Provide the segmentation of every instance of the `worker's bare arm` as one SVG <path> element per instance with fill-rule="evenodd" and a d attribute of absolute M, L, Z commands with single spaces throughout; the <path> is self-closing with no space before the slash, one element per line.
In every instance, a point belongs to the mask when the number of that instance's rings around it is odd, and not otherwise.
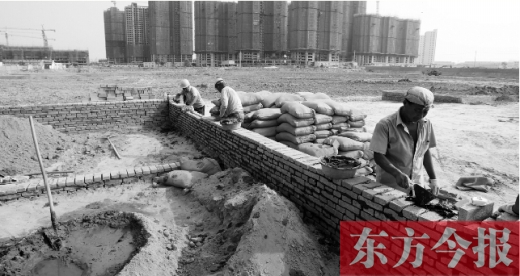
<path fill-rule="evenodd" d="M 377 165 L 378 165 L 384 170 L 395 178 L 398 185 L 404 189 L 408 189 L 410 186 L 410 180 L 408 176 L 402 172 L 389 161 L 384 155 L 380 153 L 374 152 L 374 159 Z"/>

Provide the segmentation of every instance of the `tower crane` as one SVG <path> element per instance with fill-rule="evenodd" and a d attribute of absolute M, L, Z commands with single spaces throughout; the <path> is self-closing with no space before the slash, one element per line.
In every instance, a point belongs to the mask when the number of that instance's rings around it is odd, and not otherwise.
<path fill-rule="evenodd" d="M 34 31 L 41 31 L 44 44 L 44 47 L 48 47 L 48 40 L 54 40 L 52 39 L 48 39 L 45 33 L 45 31 L 51 31 L 55 32 L 57 30 L 51 29 L 45 29 L 43 25 L 41 30 L 39 29 L 21 28 L 6 28 L 8 27 L 0 28 L 0 29 L 7 30 L 17 30 Z"/>
<path fill-rule="evenodd" d="M 5 34 L 6 42 L 6 46 L 9 46 L 9 36 L 23 37 L 30 38 L 40 39 L 39 37 L 27 36 L 15 34 L 11 34 L 7 32 L 3 31 L 0 31 L 0 32 L 4 32 Z M 55 39 L 49 38 L 46 39 L 48 40 L 55 41 Z"/>

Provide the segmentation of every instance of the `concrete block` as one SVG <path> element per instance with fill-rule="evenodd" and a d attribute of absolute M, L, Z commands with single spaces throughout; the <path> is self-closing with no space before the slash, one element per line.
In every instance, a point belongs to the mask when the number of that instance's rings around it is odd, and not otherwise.
<path fill-rule="evenodd" d="M 75 176 L 69 176 L 66 178 L 65 185 L 66 187 L 70 187 L 75 186 Z"/>
<path fill-rule="evenodd" d="M 120 179 L 121 177 L 119 171 L 112 171 L 108 174 L 110 174 L 110 180 L 115 179 Z"/>
<path fill-rule="evenodd" d="M 136 175 L 134 174 L 136 174 L 134 169 L 126 169 L 126 170 L 128 177 L 132 177 Z"/>
<path fill-rule="evenodd" d="M 404 198 L 400 198 L 392 201 L 389 203 L 389 207 L 393 210 L 399 213 L 400 212 L 406 207 L 413 205 L 413 202 L 407 201 L 404 200 Z"/>
<path fill-rule="evenodd" d="M 158 171 L 158 170 L 157 166 L 149 166 L 150 172 L 153 173 L 157 173 Z"/>
<path fill-rule="evenodd" d="M 470 203 L 471 202 L 467 202 L 458 207 L 458 220 L 461 221 L 481 221 L 491 216 L 493 213 L 494 202 L 490 202 L 487 204 L 483 206 L 476 206 Z"/>
<path fill-rule="evenodd" d="M 124 169 L 118 171 L 119 178 L 125 178 L 129 177 L 127 171 Z"/>
<path fill-rule="evenodd" d="M 435 212 L 429 211 L 424 213 L 420 215 L 419 214 L 418 221 L 439 221 L 445 218 Z"/>
<path fill-rule="evenodd" d="M 361 195 L 366 198 L 372 200 L 376 194 L 377 195 L 380 194 L 385 193 L 392 190 L 391 188 L 385 185 L 382 185 L 382 186 L 371 189 L 367 189 L 363 191 L 362 191 Z"/>
<path fill-rule="evenodd" d="M 141 167 L 134 167 L 135 175 L 137 177 L 138 177 L 143 175 L 143 171 Z"/>
<path fill-rule="evenodd" d="M 98 183 L 102 182 L 102 174 L 100 173 L 95 173 L 93 176 L 93 183 Z"/>
<path fill-rule="evenodd" d="M 67 186 L 67 178 L 65 177 L 61 177 L 57 179 L 57 184 L 59 188 L 63 188 Z M 42 185 L 44 186 L 43 182 L 42 180 Z M 45 188 L 46 187 L 42 188 L 45 189 Z"/>
<path fill-rule="evenodd" d="M 404 217 L 408 219 L 413 221 L 417 221 L 420 215 L 428 211 L 429 210 L 413 205 L 407 207 L 402 210 L 403 214 Z"/>
<path fill-rule="evenodd" d="M 374 196 L 373 201 L 384 206 L 385 205 L 389 203 L 391 201 L 395 199 L 402 198 L 406 197 L 406 193 L 403 192 L 398 190 L 392 189 L 391 190 L 391 191 L 381 194 Z"/>
<path fill-rule="evenodd" d="M 110 180 L 111 178 L 111 173 L 109 172 L 104 172 L 100 173 L 102 174 L 102 179 L 103 181 Z"/>
<path fill-rule="evenodd" d="M 142 166 L 143 175 L 148 175 L 152 173 L 150 167 L 148 166 L 144 166 L 143 168 Z"/>
<path fill-rule="evenodd" d="M 352 191 L 357 194 L 362 194 L 363 191 L 369 189 L 373 189 L 377 187 L 379 187 L 383 184 L 377 183 L 370 183 L 366 184 L 362 184 L 354 186 L 353 185 Z"/>
<path fill-rule="evenodd" d="M 85 180 L 85 176 L 83 175 L 76 175 L 74 181 L 75 185 L 78 186 L 86 186 Z"/>

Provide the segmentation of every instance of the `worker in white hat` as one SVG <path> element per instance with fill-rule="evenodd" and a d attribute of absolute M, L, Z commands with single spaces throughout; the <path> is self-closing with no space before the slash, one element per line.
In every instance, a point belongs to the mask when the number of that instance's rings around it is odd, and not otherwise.
<path fill-rule="evenodd" d="M 215 82 L 215 87 L 217 91 L 221 93 L 220 102 L 221 103 L 220 108 L 220 116 L 221 120 L 225 119 L 230 120 L 236 120 L 236 123 L 243 122 L 244 118 L 243 107 L 240 99 L 237 94 L 235 90 L 225 84 L 224 80 L 222 78 L 218 78 L 216 84 Z"/>
<path fill-rule="evenodd" d="M 203 117 L 205 114 L 205 105 L 198 90 L 194 87 L 190 85 L 189 81 L 187 79 L 183 79 L 180 83 L 180 87 L 182 88 L 182 92 L 181 93 L 184 99 L 184 103 L 188 106 L 192 106 L 195 112 L 200 113 Z"/>
<path fill-rule="evenodd" d="M 436 147 L 436 140 L 431 122 L 425 118 L 429 111 L 433 107 L 434 95 L 430 90 L 420 87 L 413 87 L 407 91 L 403 104 L 397 112 L 382 119 L 376 125 L 370 144 L 370 148 L 374 153 L 374 159 L 376 163 L 376 181 L 405 192 L 410 193 L 414 184 L 418 184 L 424 187 L 424 181 L 422 173 L 423 165 L 428 175 L 431 189 L 434 194 L 438 193 L 438 186 L 430 152 L 430 148 Z"/>

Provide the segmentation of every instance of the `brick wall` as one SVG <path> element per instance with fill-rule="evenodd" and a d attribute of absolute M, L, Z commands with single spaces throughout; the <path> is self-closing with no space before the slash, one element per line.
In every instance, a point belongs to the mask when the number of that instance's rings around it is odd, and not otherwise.
<path fill-rule="evenodd" d="M 120 128 L 130 125 L 139 125 L 148 126 L 159 125 L 167 121 L 168 111 L 167 101 L 154 99 L 154 100 L 119 101 L 109 102 L 98 102 L 78 103 L 56 104 L 13 106 L 0 106 L 0 115 L 10 115 L 20 117 L 29 117 L 31 114 L 35 120 L 44 125 L 51 125 L 57 130 L 64 132 L 79 132 L 90 131 L 99 129 Z"/>
<path fill-rule="evenodd" d="M 387 220 L 410 221 L 439 221 L 444 219 L 438 214 L 416 206 L 404 200 L 405 193 L 374 182 L 364 177 L 340 180 L 332 180 L 322 173 L 318 158 L 313 157 L 253 132 L 243 129 L 225 131 L 219 123 L 204 119 L 198 114 L 181 112 L 181 106 L 170 101 L 169 110 L 170 119 L 174 125 L 203 149 L 210 150 L 222 160 L 226 166 L 231 167 L 239 166 L 246 170 L 253 176 L 295 203 L 307 218 L 311 219 L 321 231 L 339 241 L 339 221 L 346 220 L 382 221 Z"/>

